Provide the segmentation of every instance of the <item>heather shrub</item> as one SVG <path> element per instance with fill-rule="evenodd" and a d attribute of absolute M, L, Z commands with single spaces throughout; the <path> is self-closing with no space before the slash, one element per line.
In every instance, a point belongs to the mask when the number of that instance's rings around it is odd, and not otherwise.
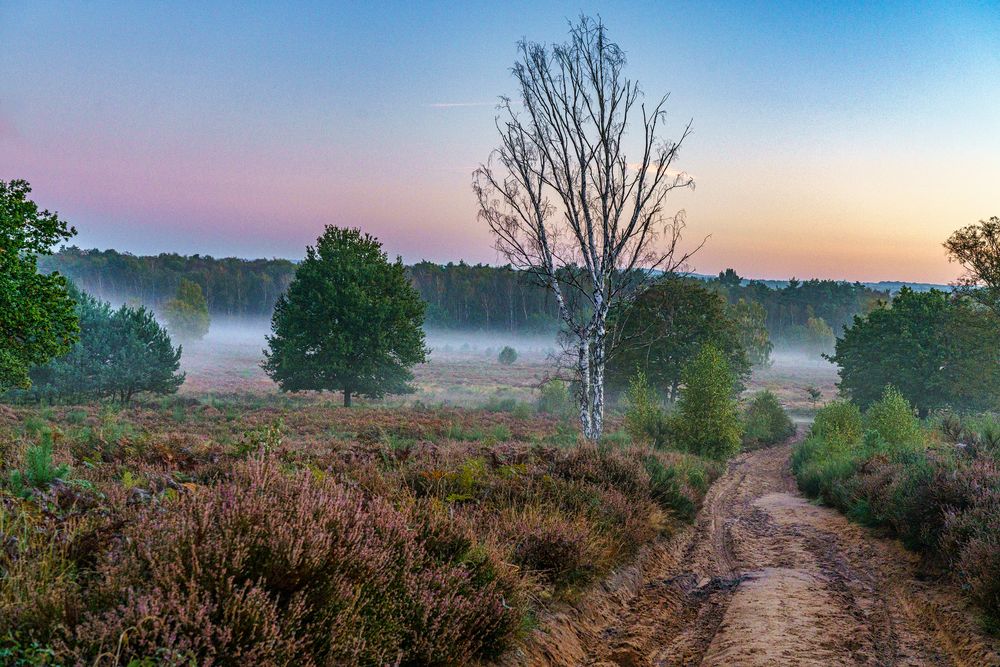
<path fill-rule="evenodd" d="M 672 421 L 672 428 L 679 446 L 684 450 L 698 455 L 720 460 L 728 458 L 739 451 L 742 438 L 742 426 L 733 394 L 736 381 L 724 356 L 712 346 L 706 344 L 682 374 L 684 385 L 678 401 L 678 409 Z"/>
<path fill-rule="evenodd" d="M 606 488 L 615 489 L 630 497 L 639 498 L 645 493 L 647 487 L 642 464 L 634 455 L 615 449 L 598 447 L 588 443 L 574 448 L 554 462 L 554 473 L 567 479 L 578 480 Z"/>
<path fill-rule="evenodd" d="M 78 587 L 74 579 L 75 570 L 73 562 L 67 558 L 68 534 L 74 529 L 70 524 L 54 530 L 44 524 L 42 517 L 19 510 L 7 497 L 0 495 L 0 657 L 4 657 L 3 650 L 9 651 L 11 656 L 24 650 L 31 652 L 50 642 L 56 629 L 76 616 L 81 606 Z"/>
<path fill-rule="evenodd" d="M 1000 466 L 995 461 L 978 460 L 972 462 L 957 479 L 964 484 L 965 504 L 947 509 L 940 543 L 942 551 L 955 568 L 977 602 L 991 615 L 993 624 L 998 628 L 1000 623 Z"/>
<path fill-rule="evenodd" d="M 876 431 L 886 442 L 896 445 L 915 445 L 921 443 L 923 439 L 923 434 L 919 423 L 909 402 L 900 392 L 890 385 L 886 387 L 880 400 L 872 404 L 866 412 L 863 421 L 865 429 Z"/>
<path fill-rule="evenodd" d="M 0 447 L 25 475 L 24 443 L 43 442 L 42 431 L 56 432 L 50 461 L 73 464 L 74 480 L 56 481 L 18 500 L 0 487 L 0 664 L 94 664 L 96 659 L 123 664 L 473 664 L 491 659 L 512 644 L 535 612 L 559 600 L 572 599 L 693 512 L 722 466 L 689 454 L 634 446 L 612 414 L 607 442 L 577 446 L 577 429 L 534 414 L 527 424 L 508 412 L 391 408 L 331 411 L 327 404 L 255 405 L 254 412 L 232 399 L 186 403 L 183 420 L 170 409 L 137 405 L 113 414 L 94 409 L 46 412 L 26 438 L 25 417 L 42 414 L 34 408 L 0 416 Z"/>
<path fill-rule="evenodd" d="M 650 494 L 663 508 L 671 511 L 679 518 L 683 520 L 692 520 L 696 512 L 696 506 L 694 500 L 684 493 L 678 469 L 674 467 L 665 465 L 660 459 L 653 455 L 648 455 L 643 460 L 644 468 L 649 476 Z"/>
<path fill-rule="evenodd" d="M 744 448 L 751 449 L 766 445 L 776 444 L 785 440 L 795 433 L 795 425 L 780 404 L 776 396 L 768 390 L 763 390 L 753 395 L 747 403 L 743 413 L 744 430 L 743 441 Z"/>
<path fill-rule="evenodd" d="M 532 572 L 558 589 L 582 586 L 592 580 L 597 570 L 595 549 L 591 533 L 586 523 L 580 520 L 569 520 L 551 513 L 529 511 L 513 522 L 516 532 L 512 554 L 514 562 Z"/>
<path fill-rule="evenodd" d="M 365 498 L 331 481 L 305 475 L 285 476 L 272 461 L 257 459 L 235 469 L 231 480 L 183 497 L 167 509 L 151 509 L 127 531 L 120 553 L 102 569 L 102 610 L 92 611 L 77 628 L 69 642 L 82 659 L 109 649 L 128 630 L 127 657 L 158 656 L 159 660 L 228 664 L 293 662 L 310 655 L 316 663 L 457 662 L 496 652 L 521 621 L 515 608 L 504 606 L 504 593 L 495 580 L 476 586 L 465 566 L 434 559 L 401 513 L 380 500 Z"/>

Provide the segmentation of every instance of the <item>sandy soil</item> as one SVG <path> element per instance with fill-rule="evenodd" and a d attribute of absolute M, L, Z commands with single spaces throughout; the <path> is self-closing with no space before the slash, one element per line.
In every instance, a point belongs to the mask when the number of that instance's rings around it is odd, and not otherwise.
<path fill-rule="evenodd" d="M 1000 644 L 980 634 L 973 612 L 956 589 L 941 581 L 920 580 L 916 559 L 894 541 L 880 538 L 830 509 L 812 505 L 798 494 L 787 466 L 791 444 L 739 456 L 713 487 L 695 525 L 669 543 L 647 550 L 635 566 L 623 572 L 575 608 L 553 615 L 526 648 L 511 658 L 517 664 L 598 665 L 749 665 L 1000 665 Z"/>

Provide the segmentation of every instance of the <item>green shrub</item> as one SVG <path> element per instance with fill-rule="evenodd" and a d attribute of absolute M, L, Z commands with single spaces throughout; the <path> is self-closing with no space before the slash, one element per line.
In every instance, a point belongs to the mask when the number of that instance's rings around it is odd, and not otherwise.
<path fill-rule="evenodd" d="M 765 445 L 775 444 L 783 441 L 795 433 L 795 425 L 780 404 L 777 398 L 772 392 L 766 390 L 757 393 L 749 400 L 744 411 L 743 418 L 745 428 L 743 442 L 745 448 L 753 448 Z"/>
<path fill-rule="evenodd" d="M 516 362 L 518 355 L 517 351 L 513 348 L 509 346 L 505 346 L 499 353 L 498 358 L 499 363 L 506 365 L 511 365 Z"/>
<path fill-rule="evenodd" d="M 637 443 L 647 443 L 657 448 L 663 448 L 669 443 L 669 419 L 657 399 L 655 391 L 650 387 L 643 372 L 637 372 L 630 380 L 626 396 L 625 429 L 633 441 Z"/>
<path fill-rule="evenodd" d="M 539 413 L 546 414 L 562 418 L 570 418 L 575 415 L 576 409 L 567 384 L 560 380 L 551 380 L 541 385 L 537 402 L 537 409 Z"/>
<path fill-rule="evenodd" d="M 245 430 L 237 443 L 233 446 L 233 453 L 240 458 L 255 454 L 269 454 L 281 447 L 283 438 L 284 422 L 280 417 L 269 423 L 255 426 Z"/>
<path fill-rule="evenodd" d="M 844 512 L 853 520 L 890 529 L 908 547 L 949 568 L 963 586 L 991 618 L 1000 617 L 1000 541 L 1000 466 L 975 443 L 983 438 L 977 434 L 974 445 L 963 450 L 952 446 L 929 446 L 907 400 L 890 387 L 862 418 L 850 403 L 840 402 L 821 409 L 809 438 L 793 451 L 792 468 L 801 490 Z M 976 428 L 982 431 L 992 424 L 992 418 L 970 419 L 964 426 L 956 416 L 946 414 L 938 425 L 946 444 L 969 440 Z M 857 434 L 865 426 L 863 437 Z"/>
<path fill-rule="evenodd" d="M 887 386 L 880 400 L 871 405 L 864 417 L 864 425 L 866 429 L 876 431 L 887 442 L 900 445 L 911 445 L 920 443 L 923 439 L 923 434 L 912 407 L 905 397 L 892 386 Z"/>
<path fill-rule="evenodd" d="M 685 450 L 699 455 L 721 460 L 736 454 L 740 448 L 743 431 L 733 393 L 735 380 L 723 355 L 715 347 L 706 345 L 683 371 L 684 386 L 680 395 L 676 417 L 673 421 L 672 428 L 679 445 Z"/>
<path fill-rule="evenodd" d="M 854 403 L 844 400 L 839 400 L 830 403 L 818 411 L 811 429 L 812 434 L 822 437 L 828 441 L 848 444 L 859 441 L 863 434 L 863 421 L 861 411 Z"/>
<path fill-rule="evenodd" d="M 47 429 L 40 432 L 40 442 L 36 445 L 29 446 L 25 452 L 23 470 L 14 470 L 10 472 L 10 484 L 13 491 L 18 495 L 29 495 L 31 489 L 45 489 L 57 479 L 66 478 L 71 470 L 67 464 L 54 464 L 53 459 L 53 435 L 51 430 Z"/>

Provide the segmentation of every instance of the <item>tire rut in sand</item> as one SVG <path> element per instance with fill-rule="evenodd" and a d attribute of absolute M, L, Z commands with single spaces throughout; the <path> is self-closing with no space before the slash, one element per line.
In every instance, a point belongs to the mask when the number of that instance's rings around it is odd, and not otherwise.
<path fill-rule="evenodd" d="M 798 494 L 787 465 L 791 444 L 742 455 L 730 463 L 727 473 L 712 486 L 693 529 L 645 569 L 643 582 L 607 625 L 582 634 L 584 658 L 575 664 L 605 665 L 1000 665 L 997 642 L 980 634 L 967 603 L 947 583 L 919 581 L 915 559 L 894 542 L 878 538 L 832 510 L 812 505 Z"/>

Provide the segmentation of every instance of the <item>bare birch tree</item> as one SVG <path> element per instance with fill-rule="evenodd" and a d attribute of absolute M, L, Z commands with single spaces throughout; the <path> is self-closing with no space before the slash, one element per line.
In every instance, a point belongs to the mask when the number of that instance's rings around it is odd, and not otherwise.
<path fill-rule="evenodd" d="M 693 179 L 672 167 L 692 125 L 687 123 L 676 142 L 658 136 L 666 117 L 666 95 L 647 107 L 639 84 L 623 75 L 626 59 L 619 46 L 608 40 L 603 23 L 583 16 L 570 28 L 569 42 L 551 47 L 524 41 L 518 44 L 519 60 L 511 70 L 520 90 L 518 102 L 502 97 L 496 122 L 501 144 L 474 173 L 474 187 L 480 206 L 480 218 L 488 223 L 496 238 L 496 247 L 514 266 L 531 272 L 553 291 L 572 350 L 581 428 L 587 438 L 597 440 L 603 429 L 605 363 L 609 349 L 608 314 L 613 306 L 630 302 L 654 276 L 677 271 L 692 254 L 679 251 L 684 212 L 670 215 L 665 211 L 668 194 L 678 188 L 693 187 Z M 638 155 L 631 162 L 626 154 L 626 143 L 634 144 Z"/>

